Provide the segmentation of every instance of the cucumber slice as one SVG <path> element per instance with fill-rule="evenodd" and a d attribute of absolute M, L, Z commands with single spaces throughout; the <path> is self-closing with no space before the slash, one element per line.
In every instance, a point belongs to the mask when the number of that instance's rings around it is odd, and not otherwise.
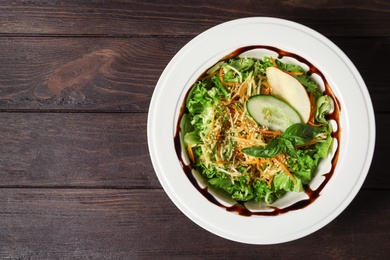
<path fill-rule="evenodd" d="M 284 132 L 287 128 L 293 124 L 302 122 L 301 118 L 297 111 L 285 102 L 274 96 L 268 95 L 254 95 L 249 98 L 246 104 L 249 113 L 258 124 L 267 127 L 272 130 L 279 130 Z"/>

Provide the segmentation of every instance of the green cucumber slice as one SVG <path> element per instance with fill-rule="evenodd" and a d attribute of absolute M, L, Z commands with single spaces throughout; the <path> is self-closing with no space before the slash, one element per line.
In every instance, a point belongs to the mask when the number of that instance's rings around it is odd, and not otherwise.
<path fill-rule="evenodd" d="M 267 127 L 272 130 L 278 131 L 279 130 L 283 132 L 291 125 L 297 123 L 302 123 L 302 120 L 300 116 L 297 111 L 285 102 L 274 96 L 268 95 L 254 95 L 249 98 L 246 104 L 247 109 L 250 115 L 259 125 Z"/>

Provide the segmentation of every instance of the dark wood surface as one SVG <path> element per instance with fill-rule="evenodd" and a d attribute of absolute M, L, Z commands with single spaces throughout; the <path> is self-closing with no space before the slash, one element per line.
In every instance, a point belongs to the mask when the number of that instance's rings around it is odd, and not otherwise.
<path fill-rule="evenodd" d="M 390 123 L 389 51 L 390 47 L 390 2 L 364 0 L 329 1 L 103 1 L 0 1 L 0 259 L 161 259 L 184 258 L 228 259 L 239 258 L 284 259 L 288 258 L 331 259 L 390 259 L 390 173 L 388 164 Z M 328 225 L 311 235 L 295 241 L 278 245 L 256 246 L 232 242 L 212 234 L 198 226 L 181 213 L 169 199 L 159 183 L 150 160 L 146 136 L 148 108 L 156 83 L 164 68 L 177 51 L 198 34 L 211 27 L 228 20 L 250 16 L 268 16 L 288 19 L 313 28 L 333 41 L 347 54 L 363 76 L 373 101 L 377 125 L 377 141 L 373 162 L 366 180 L 356 198 L 344 212 Z"/>

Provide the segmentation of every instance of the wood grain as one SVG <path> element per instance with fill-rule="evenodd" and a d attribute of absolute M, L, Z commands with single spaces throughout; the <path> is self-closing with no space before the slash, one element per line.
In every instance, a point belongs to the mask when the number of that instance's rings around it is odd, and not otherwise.
<path fill-rule="evenodd" d="M 0 187 L 72 187 L 161 188 L 152 168 L 147 145 L 146 126 L 147 115 L 135 113 L 131 114 L 115 113 L 104 114 L 88 113 L 65 114 L 57 113 L 0 113 L 0 173 Z"/>
<path fill-rule="evenodd" d="M 162 40 L 153 38 L 141 39 L 97 39 L 92 41 L 87 38 L 0 38 L 0 61 L 1 65 L 0 82 L 1 91 L 0 96 L 0 110 L 30 109 L 37 110 L 70 110 L 74 109 L 83 110 L 92 110 L 146 112 L 156 83 L 165 66 L 186 40 L 166 39 Z"/>
<path fill-rule="evenodd" d="M 13 1 L 2 1 L 0 21 L 0 34 L 7 35 L 23 34 L 38 35 L 76 35 L 111 36 L 188 35 L 193 36 L 213 26 L 226 21 L 239 18 L 256 16 L 265 17 L 270 16 L 293 20 L 319 31 L 328 36 L 390 36 L 390 23 L 388 18 L 389 4 L 383 1 L 350 0 L 341 2 L 336 0 L 326 1 L 310 1 L 300 0 L 278 1 L 246 1 L 237 5 L 236 1 L 191 1 L 181 0 L 173 2 L 169 1 L 112 1 L 108 3 L 104 0 L 92 1 L 41 1 L 23 1 L 16 5 Z"/>
<path fill-rule="evenodd" d="M 390 202 L 389 191 L 361 191 L 352 203 L 341 215 L 328 225 L 310 236 L 288 243 L 269 246 L 255 246 L 235 243 L 218 237 L 193 223 L 175 207 L 162 190 L 115 190 L 105 189 L 101 190 L 57 189 L 0 189 L 0 196 L 0 235 L 0 258 L 5 259 L 9 258 L 38 259 L 112 259 L 157 258 L 161 259 L 184 258 L 211 258 L 215 259 L 238 258 L 245 259 L 258 254 L 264 258 L 281 259 L 294 258 L 298 255 L 305 255 L 308 251 L 315 252 L 315 259 L 349 259 L 358 258 L 362 255 L 371 259 L 385 259 L 388 255 L 390 226 L 387 217 L 390 213 L 387 206 Z"/>
<path fill-rule="evenodd" d="M 85 188 L 89 187 L 112 188 L 161 188 L 151 163 L 147 143 L 147 113 L 0 113 L 0 187 L 74 187 Z M 387 145 L 390 141 L 388 133 L 390 132 L 390 114 L 378 114 L 376 119 L 378 123 L 376 153 L 368 177 L 363 187 L 367 189 L 390 189 L 386 167 Z"/>
<path fill-rule="evenodd" d="M 147 112 L 153 91 L 158 80 L 165 67 L 172 58 L 191 38 L 97 38 L 92 41 L 88 38 L 57 37 L 29 38 L 18 37 L 0 38 L 0 111 L 30 110 L 51 111 L 92 111 Z M 370 92 L 376 111 L 390 111 L 387 101 L 390 97 L 386 81 L 381 79 L 390 78 L 386 57 L 389 57 L 390 38 L 363 38 L 358 41 L 353 38 L 331 38 L 350 58 L 362 75 Z M 366 50 L 363 55 L 362 49 Z"/>
<path fill-rule="evenodd" d="M 390 76 L 388 66 L 390 43 L 390 3 L 386 1 L 354 0 L 339 1 L 335 0 L 229 1 L 102 0 L 87 1 L 71 0 L 48 0 L 20 1 L 0 0 L 0 259 L 255 259 L 293 259 L 300 257 L 315 259 L 389 259 L 390 237 L 390 186 L 387 162 L 390 126 L 390 93 L 387 80 Z M 278 245 L 260 246 L 241 244 L 221 238 L 196 225 L 175 206 L 161 187 L 150 160 L 147 139 L 147 113 L 152 95 L 159 77 L 170 60 L 183 46 L 200 33 L 223 22 L 249 16 L 282 18 L 304 24 L 330 38 L 353 62 L 365 81 L 375 109 L 377 141 L 372 165 L 362 188 L 347 209 L 328 225 L 311 235 L 292 242 Z"/>

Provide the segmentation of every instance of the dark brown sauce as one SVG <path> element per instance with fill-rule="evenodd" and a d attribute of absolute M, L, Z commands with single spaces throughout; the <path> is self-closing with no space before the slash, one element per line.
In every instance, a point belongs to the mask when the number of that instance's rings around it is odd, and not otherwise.
<path fill-rule="evenodd" d="M 322 176 L 326 178 L 317 189 L 312 190 L 309 186 L 305 187 L 305 192 L 309 198 L 304 200 L 299 201 L 287 207 L 283 208 L 272 207 L 273 211 L 259 212 L 253 212 L 248 209 L 240 202 L 232 206 L 228 207 L 222 204 L 209 192 L 207 188 L 202 188 L 192 173 L 192 166 L 185 164 L 181 155 L 182 151 L 181 147 L 180 132 L 180 119 L 178 121 L 174 138 L 175 148 L 176 152 L 185 174 L 197 190 L 212 203 L 227 210 L 227 211 L 236 213 L 243 216 L 274 216 L 286 213 L 292 211 L 302 209 L 306 207 L 312 203 L 320 196 L 321 192 L 333 175 L 339 156 L 339 151 L 341 134 L 340 119 L 340 113 L 341 109 L 340 102 L 334 94 L 322 72 L 317 69 L 313 64 L 296 54 L 284 51 L 280 49 L 271 46 L 255 45 L 240 48 L 231 53 L 220 60 L 221 61 L 227 60 L 237 56 L 242 53 L 254 49 L 267 49 L 278 53 L 278 58 L 280 59 L 285 56 L 291 57 L 309 66 L 308 74 L 311 75 L 315 73 L 320 76 L 324 83 L 325 87 L 324 93 L 332 98 L 334 102 L 334 108 L 333 112 L 327 115 L 327 120 L 335 120 L 337 123 L 337 130 L 332 133 L 332 137 L 338 141 L 338 146 L 332 159 L 332 166 L 330 171 Z M 180 118 L 185 109 L 185 101 L 183 104 L 180 114 Z M 205 75 L 201 75 L 199 78 L 203 77 Z"/>

